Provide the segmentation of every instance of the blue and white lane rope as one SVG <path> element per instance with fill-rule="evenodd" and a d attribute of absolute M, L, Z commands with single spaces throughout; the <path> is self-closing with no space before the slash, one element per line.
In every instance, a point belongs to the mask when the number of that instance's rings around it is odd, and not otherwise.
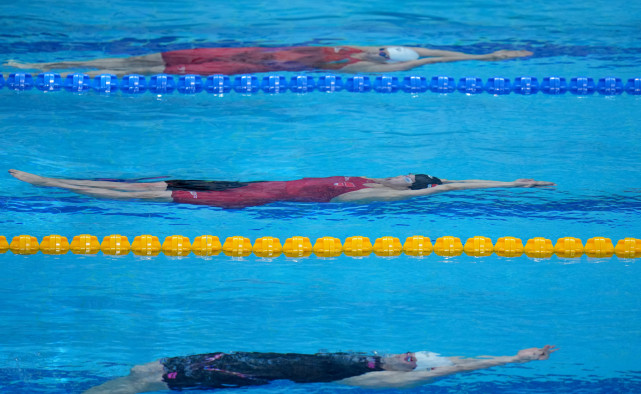
<path fill-rule="evenodd" d="M 268 75 L 261 78 L 251 74 L 232 77 L 225 75 L 211 75 L 206 77 L 194 74 L 177 76 L 165 74 L 159 74 L 148 77 L 136 74 L 125 75 L 120 79 L 112 74 L 102 74 L 91 78 L 88 74 L 78 73 L 68 74 L 64 77 L 57 73 L 47 72 L 38 74 L 35 78 L 30 73 L 11 73 L 5 81 L 4 76 L 0 73 L 0 89 L 6 86 L 7 90 L 20 91 L 35 89 L 42 91 L 65 91 L 79 93 L 91 91 L 106 94 L 121 92 L 125 94 L 141 94 L 147 92 L 155 94 L 170 94 L 175 92 L 183 94 L 194 94 L 204 92 L 212 94 L 224 94 L 232 92 L 243 94 L 253 94 L 261 92 L 275 94 L 290 92 L 297 93 L 320 92 L 395 93 L 400 91 L 408 93 L 450 93 L 457 92 L 468 94 L 488 93 L 494 95 L 506 95 L 512 93 L 523 95 L 531 95 L 539 92 L 550 95 L 559 95 L 568 92 L 577 95 L 590 95 L 597 93 L 604 95 L 619 95 L 625 92 L 631 95 L 641 95 L 641 77 L 631 78 L 626 82 L 617 77 L 604 77 L 596 80 L 590 77 L 573 77 L 568 79 L 563 77 L 551 76 L 540 79 L 530 76 L 523 76 L 514 78 L 496 77 L 489 78 L 485 81 L 476 77 L 463 77 L 457 81 L 451 76 L 434 76 L 429 79 L 423 76 L 407 76 L 400 78 L 388 75 L 375 76 L 357 75 L 346 77 L 328 74 L 314 78 L 308 75 L 297 75 L 288 79 L 281 75 Z"/>

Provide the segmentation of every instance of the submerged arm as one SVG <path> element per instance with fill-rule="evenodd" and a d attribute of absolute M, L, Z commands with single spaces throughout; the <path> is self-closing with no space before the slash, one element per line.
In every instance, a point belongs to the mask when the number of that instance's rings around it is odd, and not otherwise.
<path fill-rule="evenodd" d="M 468 182 L 448 181 L 441 185 L 429 188 L 416 190 L 397 190 L 386 188 L 369 188 L 343 194 L 333 199 L 332 202 L 357 202 L 390 201 L 401 200 L 419 196 L 423 196 L 452 191 L 475 189 L 498 188 L 510 188 L 521 187 L 525 188 L 547 186 L 555 186 L 553 182 L 537 181 L 529 179 L 519 179 L 513 182 L 487 181 L 479 180 L 472 182 Z"/>
<path fill-rule="evenodd" d="M 525 51 L 500 50 L 492 53 L 479 55 L 467 54 L 459 52 L 434 50 L 419 48 L 411 48 L 420 54 L 421 58 L 415 60 L 391 63 L 379 63 L 368 61 L 363 61 L 345 66 L 340 70 L 350 72 L 383 72 L 404 71 L 429 64 L 470 60 L 491 61 L 504 60 L 521 57 L 531 56 L 533 52 Z"/>
<path fill-rule="evenodd" d="M 511 363 L 523 363 L 536 360 L 545 360 L 549 358 L 550 354 L 558 350 L 553 346 L 547 345 L 542 348 L 532 348 L 519 351 L 517 355 L 513 356 L 500 356 L 496 357 L 488 356 L 482 359 L 451 357 L 449 359 L 454 365 L 451 366 L 439 367 L 429 370 L 422 371 L 400 372 L 392 371 L 372 372 L 362 375 L 342 380 L 339 383 L 364 387 L 369 388 L 412 387 L 428 383 L 437 378 L 458 373 L 484 369 Z"/>

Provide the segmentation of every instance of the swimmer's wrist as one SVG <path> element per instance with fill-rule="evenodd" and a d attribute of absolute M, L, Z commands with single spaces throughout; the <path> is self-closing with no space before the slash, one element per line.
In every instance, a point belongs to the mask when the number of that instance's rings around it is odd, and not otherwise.
<path fill-rule="evenodd" d="M 526 363 L 535 360 L 536 358 L 530 355 L 521 355 L 517 354 L 517 355 L 512 357 L 514 361 L 511 362 L 513 363 Z"/>

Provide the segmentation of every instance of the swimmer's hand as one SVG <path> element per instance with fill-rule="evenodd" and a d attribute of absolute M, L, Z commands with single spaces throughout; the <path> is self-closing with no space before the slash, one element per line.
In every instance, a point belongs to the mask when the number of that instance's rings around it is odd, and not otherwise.
<path fill-rule="evenodd" d="M 514 181 L 514 184 L 518 187 L 524 187 L 528 188 L 535 187 L 556 186 L 556 184 L 552 182 L 542 181 L 537 181 L 533 179 L 527 179 L 521 178 L 523 179 L 518 179 Z"/>
<path fill-rule="evenodd" d="M 558 350 L 557 346 L 551 345 L 546 345 L 542 348 L 531 348 L 520 350 L 515 358 L 517 362 L 526 362 L 536 360 L 546 360 L 550 358 L 550 354 Z"/>

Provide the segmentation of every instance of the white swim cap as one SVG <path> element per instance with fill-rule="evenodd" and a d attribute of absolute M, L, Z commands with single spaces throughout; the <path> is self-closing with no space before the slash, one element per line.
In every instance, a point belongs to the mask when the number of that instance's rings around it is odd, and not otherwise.
<path fill-rule="evenodd" d="M 416 60 L 420 57 L 418 53 L 412 49 L 405 47 L 400 47 L 397 46 L 393 47 L 388 47 L 386 48 L 389 55 L 389 59 L 388 62 L 403 62 L 407 61 Z"/>
<path fill-rule="evenodd" d="M 414 353 L 416 360 L 416 366 L 415 370 L 428 370 L 433 368 L 446 366 L 450 366 L 455 365 L 446 357 L 442 357 L 436 353 L 424 351 Z"/>

